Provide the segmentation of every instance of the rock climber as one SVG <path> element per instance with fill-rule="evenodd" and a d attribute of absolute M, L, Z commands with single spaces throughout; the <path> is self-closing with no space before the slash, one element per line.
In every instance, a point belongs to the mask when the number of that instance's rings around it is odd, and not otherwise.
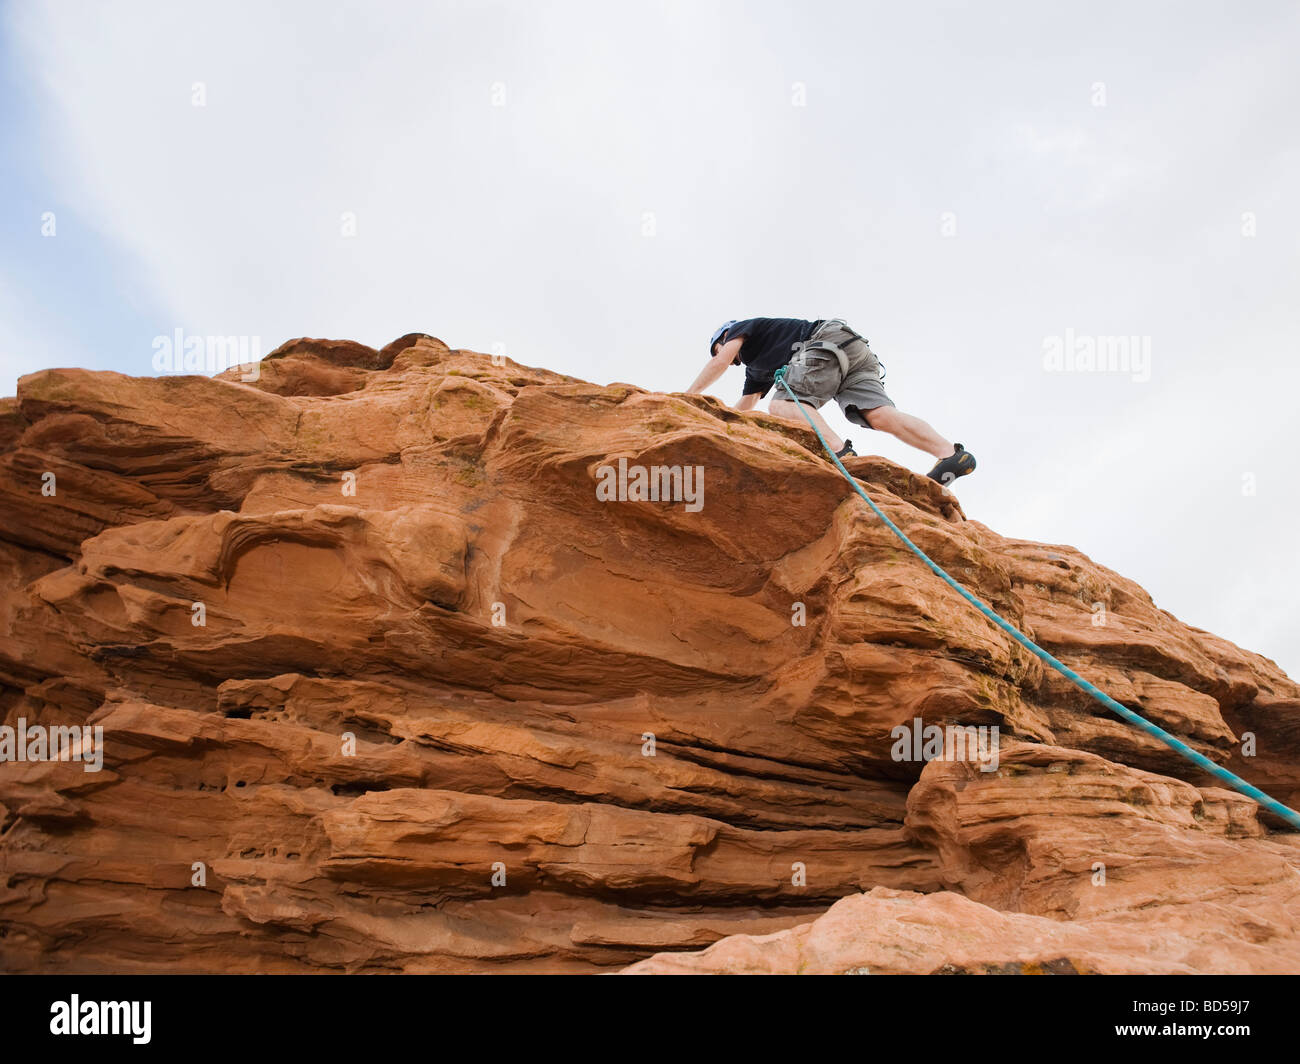
<path fill-rule="evenodd" d="M 833 398 L 850 422 L 887 433 L 940 459 L 927 476 L 945 485 L 977 468 L 974 456 L 961 445 L 943 438 L 924 420 L 899 410 L 884 391 L 880 363 L 863 338 L 840 319 L 814 320 L 783 318 L 753 318 L 727 321 L 711 335 L 709 361 L 687 391 L 691 394 L 701 393 L 720 378 L 730 365 L 746 366 L 743 394 L 735 409 L 750 410 L 772 387 L 777 369 L 789 365 L 785 379 L 799 403 L 774 395 L 768 408 L 773 415 L 803 422 L 798 405 L 802 404 L 839 458 L 855 455 L 851 441 L 837 436 L 817 410 Z"/>

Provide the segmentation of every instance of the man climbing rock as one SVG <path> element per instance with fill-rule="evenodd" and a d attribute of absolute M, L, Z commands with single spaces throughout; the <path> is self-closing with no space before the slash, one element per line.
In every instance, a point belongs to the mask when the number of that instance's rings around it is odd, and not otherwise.
<path fill-rule="evenodd" d="M 777 369 L 789 365 L 784 379 L 799 402 L 791 402 L 782 390 L 769 402 L 771 414 L 803 422 L 798 403 L 802 405 L 840 458 L 856 454 L 851 443 L 833 432 L 817 410 L 833 398 L 850 422 L 885 432 L 940 459 L 928 475 L 944 486 L 976 469 L 975 457 L 959 443 L 954 444 L 940 435 L 924 420 L 898 410 L 883 388 L 880 364 L 867 342 L 841 319 L 815 320 L 776 318 L 756 318 L 726 322 L 711 335 L 709 361 L 687 391 L 699 394 L 719 379 L 730 365 L 746 366 L 743 394 L 735 409 L 750 410 L 772 387 Z"/>

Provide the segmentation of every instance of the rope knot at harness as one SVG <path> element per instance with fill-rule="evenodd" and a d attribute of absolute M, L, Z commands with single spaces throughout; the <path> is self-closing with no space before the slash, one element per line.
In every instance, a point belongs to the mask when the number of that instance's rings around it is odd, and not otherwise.
<path fill-rule="evenodd" d="M 786 366 L 781 366 L 774 375 L 774 383 L 784 389 L 815 433 L 841 474 L 895 536 L 933 572 L 983 615 L 1032 653 L 1084 692 L 1128 723 L 1157 739 L 1191 763 L 1246 796 L 1296 829 L 1300 831 L 1300 814 L 1233 774 L 1139 714 L 1121 704 L 1044 650 L 961 585 L 919 548 L 888 518 L 847 470 L 785 380 Z"/>

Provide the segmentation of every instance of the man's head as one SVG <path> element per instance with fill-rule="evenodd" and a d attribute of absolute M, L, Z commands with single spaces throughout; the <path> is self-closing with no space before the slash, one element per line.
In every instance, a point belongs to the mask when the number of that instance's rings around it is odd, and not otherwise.
<path fill-rule="evenodd" d="M 717 329 L 712 335 L 710 342 L 710 357 L 715 356 L 718 352 L 718 344 L 725 341 L 725 337 L 728 330 L 736 324 L 738 320 L 729 320 Z"/>

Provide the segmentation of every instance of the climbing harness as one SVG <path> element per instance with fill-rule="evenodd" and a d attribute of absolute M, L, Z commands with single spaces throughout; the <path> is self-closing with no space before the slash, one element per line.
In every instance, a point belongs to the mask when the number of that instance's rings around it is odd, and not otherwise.
<path fill-rule="evenodd" d="M 820 324 L 810 340 L 797 344 L 798 352 L 790 362 L 804 362 L 803 355 L 809 352 L 824 352 L 833 356 L 838 362 L 842 381 L 849 376 L 850 368 L 849 358 L 841 346 L 828 340 L 819 338 L 822 333 L 828 331 L 828 326 L 835 326 L 850 335 L 850 343 L 854 340 L 860 341 L 869 348 L 868 341 L 850 327 L 841 319 L 827 319 Z M 882 384 L 885 377 L 884 365 L 877 356 L 876 361 L 879 368 L 879 378 Z"/>
<path fill-rule="evenodd" d="M 1166 731 L 1115 700 L 1040 647 L 962 586 L 909 539 L 874 502 L 842 464 L 816 425 L 800 404 L 799 409 L 843 476 L 887 527 L 938 576 L 980 612 L 1033 654 L 1071 681 L 1077 687 L 1129 723 L 1157 739 L 1198 767 L 1248 797 L 1300 831 L 1300 814 L 1279 802 L 1193 749 Z M 776 370 L 775 380 L 793 400 L 797 402 L 785 379 L 786 366 Z"/>

